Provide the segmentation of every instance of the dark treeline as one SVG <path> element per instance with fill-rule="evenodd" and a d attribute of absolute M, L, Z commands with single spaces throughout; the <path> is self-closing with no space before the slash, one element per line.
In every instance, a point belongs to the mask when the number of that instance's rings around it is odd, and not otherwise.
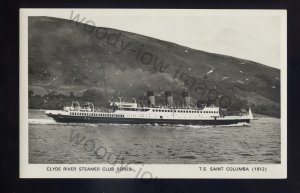
<path fill-rule="evenodd" d="M 29 91 L 29 108 L 32 109 L 51 109 L 49 110 L 62 109 L 66 105 L 71 105 L 72 101 L 76 101 L 82 104 L 86 102 L 91 102 L 96 106 L 105 106 L 105 98 L 102 94 L 102 93 L 95 90 L 85 90 L 81 96 L 77 96 L 72 92 L 69 93 L 69 95 L 66 95 L 53 91 L 49 93 L 42 96 L 40 95 L 34 94 L 34 92 L 33 91 Z"/>
<path fill-rule="evenodd" d="M 97 107 L 105 107 L 105 96 L 102 92 L 92 89 L 83 92 L 83 94 L 79 96 L 75 96 L 73 92 L 71 92 L 67 95 L 62 94 L 55 91 L 50 92 L 42 96 L 37 94 L 30 90 L 29 93 L 29 109 L 48 109 L 50 110 L 61 109 L 66 105 L 71 105 L 72 101 L 76 101 L 82 104 L 86 102 L 91 102 Z M 250 104 L 253 112 L 256 113 L 280 118 L 280 108 L 273 105 L 260 105 Z M 228 102 L 227 100 L 226 108 L 230 111 L 238 111 L 242 109 L 248 109 L 249 105 L 248 101 L 239 99 L 233 95 Z M 196 105 L 201 106 L 213 104 L 220 106 L 219 101 L 212 101 L 203 99 L 201 100 L 197 100 Z M 143 100 L 143 104 L 146 104 L 146 97 L 138 97 L 137 99 L 139 103 Z M 157 100 L 157 102 L 162 102 L 162 100 Z"/>

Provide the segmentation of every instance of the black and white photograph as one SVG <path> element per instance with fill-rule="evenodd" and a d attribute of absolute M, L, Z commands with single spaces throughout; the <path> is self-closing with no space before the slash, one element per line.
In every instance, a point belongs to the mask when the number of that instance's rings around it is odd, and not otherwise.
<path fill-rule="evenodd" d="M 286 10 L 192 10 L 160 9 L 21 9 L 20 14 L 20 119 L 20 165 L 21 177 L 130 178 L 286 178 L 286 118 L 286 72 L 287 68 L 286 29 Z"/>

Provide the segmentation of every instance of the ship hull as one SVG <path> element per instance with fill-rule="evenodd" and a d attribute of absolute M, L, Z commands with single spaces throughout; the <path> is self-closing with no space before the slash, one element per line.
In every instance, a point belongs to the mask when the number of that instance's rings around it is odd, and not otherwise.
<path fill-rule="evenodd" d="M 130 118 L 126 118 L 104 117 L 89 117 L 79 116 L 59 115 L 54 115 L 50 116 L 57 122 L 68 123 L 103 123 L 124 124 L 172 124 L 193 125 L 228 125 L 242 123 L 250 123 L 250 119 L 227 119 L 221 118 L 223 119 L 203 120 L 198 120 L 176 119 L 152 119 Z"/>

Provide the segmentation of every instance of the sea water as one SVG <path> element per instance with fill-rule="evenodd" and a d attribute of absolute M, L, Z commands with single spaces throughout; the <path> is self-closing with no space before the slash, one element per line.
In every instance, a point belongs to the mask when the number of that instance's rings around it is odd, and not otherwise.
<path fill-rule="evenodd" d="M 29 163 L 58 164 L 72 164 L 121 163 L 170 164 L 269 164 L 280 163 L 280 119 L 264 116 L 260 116 L 256 119 L 251 121 L 251 125 L 241 124 L 226 126 L 207 126 L 165 125 L 147 125 L 95 124 L 63 123 L 57 123 L 52 119 L 44 115 L 44 111 L 34 110 L 29 110 Z"/>

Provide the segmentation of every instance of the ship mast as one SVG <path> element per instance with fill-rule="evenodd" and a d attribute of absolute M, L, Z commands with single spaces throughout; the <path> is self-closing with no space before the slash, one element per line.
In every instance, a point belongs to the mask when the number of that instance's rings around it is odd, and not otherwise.
<path fill-rule="evenodd" d="M 102 67 L 104 78 L 103 78 L 105 90 L 105 101 L 106 99 L 105 103 L 106 101 L 105 107 L 106 105 L 106 109 L 108 109 L 107 104 L 108 104 L 107 93 L 106 81 L 105 70 L 105 66 L 103 63 Z"/>

